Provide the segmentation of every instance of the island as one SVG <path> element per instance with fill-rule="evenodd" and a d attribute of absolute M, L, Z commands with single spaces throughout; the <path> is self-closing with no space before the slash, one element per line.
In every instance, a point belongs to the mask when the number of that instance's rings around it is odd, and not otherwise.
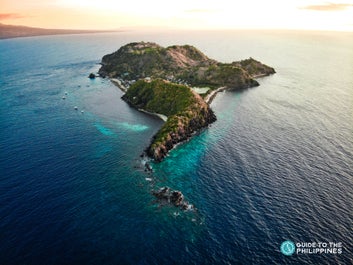
<path fill-rule="evenodd" d="M 187 140 L 202 129 L 216 121 L 216 117 L 210 106 L 211 101 L 219 91 L 230 90 L 240 90 L 260 85 L 254 78 L 271 75 L 275 73 L 274 69 L 252 58 L 230 63 L 221 63 L 209 58 L 195 47 L 188 45 L 174 45 L 165 48 L 155 43 L 149 42 L 135 42 L 123 46 L 115 52 L 104 56 L 98 73 L 103 78 L 108 77 L 126 93 L 121 98 L 131 106 L 139 110 L 159 115 L 161 117 L 166 117 L 166 121 L 162 127 L 152 139 L 150 145 L 145 149 L 145 154 L 157 162 L 161 161 L 167 156 L 168 152 L 178 144 Z"/>

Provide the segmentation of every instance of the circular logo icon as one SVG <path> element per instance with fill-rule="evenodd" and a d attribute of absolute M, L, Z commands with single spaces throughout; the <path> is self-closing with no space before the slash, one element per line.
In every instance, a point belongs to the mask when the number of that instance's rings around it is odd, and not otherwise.
<path fill-rule="evenodd" d="M 281 253 L 287 256 L 288 256 L 292 255 L 295 251 L 295 244 L 291 241 L 284 241 L 281 245 L 280 247 Z"/>

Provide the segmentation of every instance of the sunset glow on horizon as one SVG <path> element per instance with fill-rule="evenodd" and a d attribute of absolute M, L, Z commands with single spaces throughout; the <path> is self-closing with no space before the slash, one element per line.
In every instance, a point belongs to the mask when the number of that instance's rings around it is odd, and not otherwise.
<path fill-rule="evenodd" d="M 257 0 L 237 1 L 183 0 L 168 2 L 159 0 L 143 1 L 139 0 L 131 1 L 97 0 L 25 0 L 21 1 L 0 0 L 1 5 L 0 22 L 4 24 L 31 26 L 32 27 L 74 29 L 96 29 L 103 30 L 140 27 L 188 29 L 294 29 L 317 30 L 353 31 L 353 0 L 333 0 L 329 2 L 317 0 L 299 0 L 295 1 L 285 0 L 269 0 L 265 1 Z"/>

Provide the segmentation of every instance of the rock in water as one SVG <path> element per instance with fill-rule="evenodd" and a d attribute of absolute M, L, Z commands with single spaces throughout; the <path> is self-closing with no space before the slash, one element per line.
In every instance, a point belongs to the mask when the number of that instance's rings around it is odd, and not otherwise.
<path fill-rule="evenodd" d="M 93 73 L 90 73 L 89 76 L 90 79 L 95 79 L 96 77 L 97 76 Z"/>
<path fill-rule="evenodd" d="M 145 164 L 145 171 L 149 172 L 153 172 L 153 169 L 151 165 L 147 162 Z"/>
<path fill-rule="evenodd" d="M 194 209 L 193 205 L 189 204 L 188 202 L 184 200 L 184 196 L 181 192 L 176 190 L 172 190 L 168 187 L 163 187 L 156 191 L 152 191 L 152 194 L 157 198 L 158 202 L 162 205 L 169 205 L 167 204 L 173 205 L 182 209 L 183 210 L 190 210 Z"/>

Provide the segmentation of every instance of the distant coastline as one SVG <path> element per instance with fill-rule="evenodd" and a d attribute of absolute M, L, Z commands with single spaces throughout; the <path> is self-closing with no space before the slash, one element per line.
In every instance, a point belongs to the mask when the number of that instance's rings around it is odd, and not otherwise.
<path fill-rule="evenodd" d="M 119 30 L 80 30 L 58 29 L 51 29 L 20 26 L 1 24 L 0 22 L 0 40 L 3 39 L 7 39 L 25 37 L 43 36 L 48 35 L 53 35 L 76 34 L 99 33 L 116 32 Z"/>

